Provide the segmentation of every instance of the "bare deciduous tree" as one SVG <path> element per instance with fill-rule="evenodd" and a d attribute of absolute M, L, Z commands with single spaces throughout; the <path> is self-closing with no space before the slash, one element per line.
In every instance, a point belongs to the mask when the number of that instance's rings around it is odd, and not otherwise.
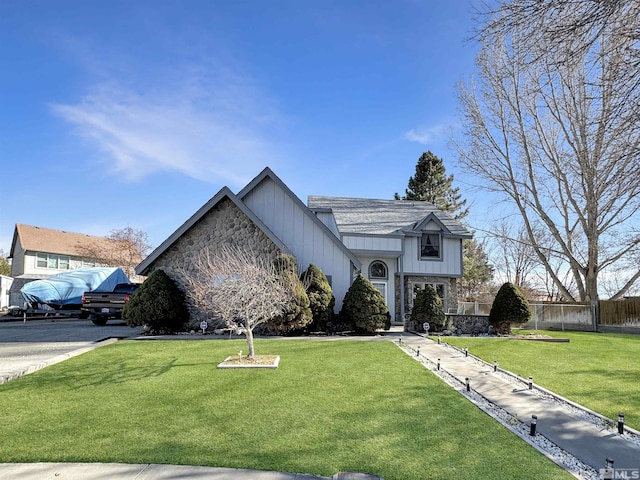
<path fill-rule="evenodd" d="M 92 260 L 100 265 L 118 267 L 122 268 L 128 276 L 132 279 L 136 277 L 135 268 L 147 255 L 152 246 L 148 242 L 148 235 L 141 230 L 128 226 L 124 228 L 112 230 L 106 238 L 106 242 L 96 242 L 79 247 L 79 253 L 85 257 Z"/>
<path fill-rule="evenodd" d="M 183 270 L 182 275 L 187 287 L 187 295 L 199 308 L 223 319 L 229 328 L 235 329 L 246 336 L 248 347 L 248 358 L 254 358 L 253 331 L 256 326 L 267 322 L 273 318 L 282 315 L 292 297 L 293 287 L 290 276 L 279 275 L 274 265 L 273 259 L 265 255 L 259 256 L 248 250 L 224 245 L 217 252 L 206 250 L 197 258 L 189 272 Z"/>
<path fill-rule="evenodd" d="M 503 30 L 498 29 L 480 38 L 482 47 L 477 59 L 478 72 L 476 84 L 460 86 L 459 93 L 465 138 L 456 142 L 461 161 L 474 173 L 485 180 L 485 188 L 505 194 L 522 218 L 526 233 L 539 261 L 558 289 L 561 296 L 569 300 L 596 300 L 598 296 L 598 279 L 604 271 L 616 268 L 640 247 L 640 231 L 632 219 L 640 209 L 640 127 L 634 106 L 640 104 L 640 91 L 629 86 L 628 65 L 636 51 L 634 37 L 615 34 L 615 29 L 631 29 L 633 19 L 614 17 L 601 27 L 597 40 L 585 46 L 582 37 L 567 36 L 562 42 L 553 43 L 544 29 L 536 30 L 532 23 L 513 23 Z M 640 276 L 638 265 L 627 271 L 626 283 L 612 297 L 623 295 Z M 562 273 L 568 272 L 577 293 L 572 292 Z M 540 225 L 544 230 L 542 241 L 537 232 Z"/>

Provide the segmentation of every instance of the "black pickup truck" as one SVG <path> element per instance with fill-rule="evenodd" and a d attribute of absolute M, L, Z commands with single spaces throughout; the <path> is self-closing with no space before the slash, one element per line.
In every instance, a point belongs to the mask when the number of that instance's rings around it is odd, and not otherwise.
<path fill-rule="evenodd" d="M 81 311 L 90 317 L 93 323 L 97 325 L 105 325 L 109 318 L 120 318 L 125 304 L 131 297 L 140 284 L 130 283 L 123 283 L 115 285 L 113 292 L 90 291 L 83 293 Z"/>

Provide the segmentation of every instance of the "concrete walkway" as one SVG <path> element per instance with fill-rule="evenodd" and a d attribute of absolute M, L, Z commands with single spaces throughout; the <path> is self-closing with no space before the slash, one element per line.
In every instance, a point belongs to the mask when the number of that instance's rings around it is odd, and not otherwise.
<path fill-rule="evenodd" d="M 640 446 L 604 429 L 560 406 L 557 402 L 530 391 L 524 383 L 522 388 L 514 388 L 513 384 L 494 372 L 491 366 L 479 363 L 472 356 L 467 357 L 459 350 L 438 343 L 422 336 L 405 334 L 402 339 L 405 344 L 415 349 L 419 348 L 420 354 L 436 364 L 440 358 L 440 368 L 463 382 L 468 378 L 470 387 L 485 398 L 528 424 L 533 415 L 537 415 L 537 432 L 597 471 L 605 467 L 606 458 L 614 459 L 614 469 L 637 469 L 640 475 Z"/>

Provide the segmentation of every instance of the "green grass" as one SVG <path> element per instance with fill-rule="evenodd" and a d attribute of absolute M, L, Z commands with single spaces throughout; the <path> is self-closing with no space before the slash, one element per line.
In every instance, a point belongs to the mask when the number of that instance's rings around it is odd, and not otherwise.
<path fill-rule="evenodd" d="M 532 376 L 536 383 L 607 417 L 616 420 L 619 412 L 624 412 L 626 425 L 640 430 L 640 340 L 639 336 L 631 335 L 576 332 L 538 332 L 561 338 L 569 338 L 571 343 L 550 343 L 488 338 L 446 338 L 447 343 L 464 348 L 469 346 L 469 352 L 490 362 L 497 360 L 500 366 L 525 378 Z"/>
<path fill-rule="evenodd" d="M 285 471 L 330 476 L 339 471 L 363 471 L 377 474 L 387 479 L 565 479 L 573 478 L 493 420 L 389 342 L 341 342 L 260 340 L 255 343 L 259 354 L 280 354 L 281 360 L 278 370 L 217 370 L 215 364 L 247 345 L 244 341 L 166 341 L 122 342 L 88 353 L 0 386 L 1 410 L 0 462 L 110 462 L 187 464 Z"/>

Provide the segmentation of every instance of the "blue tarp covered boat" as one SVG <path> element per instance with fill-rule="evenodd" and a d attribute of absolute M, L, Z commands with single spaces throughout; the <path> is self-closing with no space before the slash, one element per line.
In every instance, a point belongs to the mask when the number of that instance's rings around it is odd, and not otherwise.
<path fill-rule="evenodd" d="M 112 292 L 117 283 L 129 283 L 129 279 L 122 269 L 110 267 L 93 267 L 89 268 L 82 268 L 55 275 L 45 279 L 32 281 L 24 285 L 20 291 L 25 300 L 32 304 L 45 304 L 55 309 L 77 307 L 81 306 L 83 293 L 87 291 L 97 291 Z"/>

